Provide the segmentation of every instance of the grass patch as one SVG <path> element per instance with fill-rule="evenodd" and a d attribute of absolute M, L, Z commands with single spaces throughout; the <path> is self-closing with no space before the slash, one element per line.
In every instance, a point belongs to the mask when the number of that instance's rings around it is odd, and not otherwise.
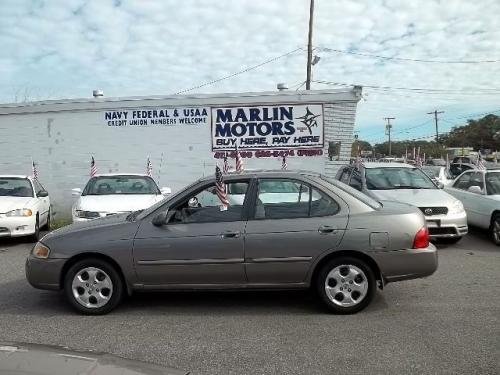
<path fill-rule="evenodd" d="M 72 223 L 72 219 L 62 218 L 60 219 L 52 219 L 50 227 L 51 230 L 55 230 L 68 225 Z"/>

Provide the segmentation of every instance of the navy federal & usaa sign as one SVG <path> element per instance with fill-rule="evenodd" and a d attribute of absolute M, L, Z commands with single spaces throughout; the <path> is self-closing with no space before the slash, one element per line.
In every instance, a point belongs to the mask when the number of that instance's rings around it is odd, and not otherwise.
<path fill-rule="evenodd" d="M 287 148 L 316 148 L 323 147 L 324 142 L 323 125 L 323 104 L 280 104 L 279 105 L 227 107 L 223 108 L 211 107 L 211 113 L 212 151 L 221 150 L 233 150 L 237 147 L 242 150 L 246 149 Z"/>

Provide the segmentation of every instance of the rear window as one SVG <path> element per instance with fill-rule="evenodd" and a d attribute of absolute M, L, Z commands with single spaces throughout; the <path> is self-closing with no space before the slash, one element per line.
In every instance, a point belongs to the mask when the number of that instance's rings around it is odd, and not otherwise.
<path fill-rule="evenodd" d="M 324 181 L 331 185 L 333 189 L 338 188 L 353 196 L 365 204 L 374 209 L 378 209 L 382 207 L 381 203 L 377 201 L 363 193 L 337 180 L 327 178 L 326 176 L 321 175 L 320 177 L 322 181 Z"/>

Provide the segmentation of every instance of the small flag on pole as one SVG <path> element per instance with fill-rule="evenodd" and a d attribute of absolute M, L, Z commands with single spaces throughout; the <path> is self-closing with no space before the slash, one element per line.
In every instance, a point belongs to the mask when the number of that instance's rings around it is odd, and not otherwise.
<path fill-rule="evenodd" d="M 152 177 L 152 165 L 149 155 L 147 159 L 146 174 L 147 176 Z"/>
<path fill-rule="evenodd" d="M 362 166 L 363 166 L 363 161 L 361 155 L 361 151 L 359 146 L 358 144 L 357 152 L 356 161 L 355 159 L 356 168 L 359 172 L 360 171 Z"/>
<path fill-rule="evenodd" d="M 223 175 L 220 168 L 216 165 L 215 175 L 216 185 L 216 193 L 218 197 L 222 204 L 222 210 L 227 210 L 228 205 L 229 207 L 229 202 L 227 197 L 226 190 L 223 178 Z"/>
<path fill-rule="evenodd" d="M 94 177 L 97 173 L 97 169 L 95 161 L 93 156 L 91 157 L 90 172 L 90 177 Z"/>
<path fill-rule="evenodd" d="M 286 157 L 287 156 L 283 155 L 282 160 L 282 164 L 281 169 L 283 170 L 287 170 L 287 164 Z"/>
<path fill-rule="evenodd" d="M 39 176 L 37 167 L 34 161 L 32 159 L 32 175 L 33 179 L 38 180 L 38 178 Z"/>
<path fill-rule="evenodd" d="M 480 170 L 486 170 L 486 167 L 480 151 L 478 151 L 477 168 Z"/>
<path fill-rule="evenodd" d="M 236 172 L 238 173 L 242 173 L 244 170 L 243 161 L 241 157 L 240 153 L 237 146 L 236 147 Z"/>
<path fill-rule="evenodd" d="M 225 152 L 223 160 L 223 172 L 224 174 L 228 174 L 229 172 L 229 166 L 227 158 L 227 154 Z"/>
<path fill-rule="evenodd" d="M 418 147 L 418 149 L 416 157 L 416 166 L 419 168 L 423 167 L 422 166 L 422 161 L 420 155 L 420 147 Z"/>
<path fill-rule="evenodd" d="M 446 170 L 449 171 L 450 167 L 449 155 L 447 152 L 446 157 Z"/>

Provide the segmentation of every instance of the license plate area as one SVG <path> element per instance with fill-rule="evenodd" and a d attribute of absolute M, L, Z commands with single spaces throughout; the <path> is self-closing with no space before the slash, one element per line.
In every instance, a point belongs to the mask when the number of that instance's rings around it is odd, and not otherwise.
<path fill-rule="evenodd" d="M 441 227 L 441 220 L 437 219 L 432 219 L 434 220 L 426 220 L 428 228 L 437 228 Z"/>

